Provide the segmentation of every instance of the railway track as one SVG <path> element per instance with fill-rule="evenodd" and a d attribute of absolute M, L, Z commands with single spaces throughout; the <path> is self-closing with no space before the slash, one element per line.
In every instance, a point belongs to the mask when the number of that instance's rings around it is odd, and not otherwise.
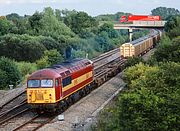
<path fill-rule="evenodd" d="M 44 114 L 42 115 L 36 115 L 30 120 L 26 122 L 14 129 L 12 130 L 15 131 L 19 131 L 23 130 L 24 131 L 24 130 L 33 131 L 37 130 L 43 126 L 44 125 L 48 123 L 54 119 L 55 115 L 52 116 L 51 114 L 51 118 L 50 116 L 49 118 L 50 114 Z"/>
<path fill-rule="evenodd" d="M 26 92 L 24 91 L 22 92 L 17 95 L 13 97 L 5 103 L 1 105 L 0 109 L 0 113 L 9 109 L 13 107 L 17 104 L 23 103 L 22 102 L 26 99 L 24 99 L 26 96 Z"/>
<path fill-rule="evenodd" d="M 25 97 L 26 99 L 26 95 L 25 92 L 23 92 L 18 95 L 14 97 L 7 102 L 1 106 L 0 113 L 0 125 L 4 124 L 5 123 L 19 115 L 29 110 L 27 103 Z"/>
<path fill-rule="evenodd" d="M 105 53 L 102 54 L 92 59 L 93 62 L 95 63 L 110 56 L 111 55 L 112 55 L 119 51 L 119 48 L 115 48 L 117 49 L 114 49 Z"/>

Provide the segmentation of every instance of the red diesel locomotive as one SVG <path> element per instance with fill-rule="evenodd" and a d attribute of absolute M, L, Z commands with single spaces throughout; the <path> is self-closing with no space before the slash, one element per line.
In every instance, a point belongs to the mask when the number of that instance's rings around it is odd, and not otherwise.
<path fill-rule="evenodd" d="M 79 94 L 83 94 L 85 89 L 86 90 L 87 90 L 92 87 L 90 86 L 93 81 L 93 62 L 87 59 L 74 59 L 74 60 L 55 65 L 50 68 L 39 70 L 35 72 L 28 78 L 27 83 L 27 99 L 28 103 L 32 108 L 37 109 L 37 111 L 49 111 L 60 109 L 64 107 L 67 101 L 74 101 L 72 100 L 76 98 L 75 94 L 78 92 Z"/>

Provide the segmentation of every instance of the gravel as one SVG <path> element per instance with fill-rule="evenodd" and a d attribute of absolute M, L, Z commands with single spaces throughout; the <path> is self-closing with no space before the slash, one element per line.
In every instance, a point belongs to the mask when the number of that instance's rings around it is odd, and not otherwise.
<path fill-rule="evenodd" d="M 25 91 L 26 90 L 26 86 L 24 84 L 22 87 L 13 89 L 12 90 L 4 91 L 0 91 L 0 107 L 2 107 L 2 105 L 6 103 L 10 100 L 17 96 L 19 94 Z"/>

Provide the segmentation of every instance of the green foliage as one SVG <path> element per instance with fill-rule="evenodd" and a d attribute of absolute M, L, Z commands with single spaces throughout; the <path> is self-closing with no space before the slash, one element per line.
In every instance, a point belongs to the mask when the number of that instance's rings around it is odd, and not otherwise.
<path fill-rule="evenodd" d="M 73 50 L 72 53 L 72 57 L 75 58 L 86 58 L 86 52 L 82 50 Z"/>
<path fill-rule="evenodd" d="M 1 90 L 7 88 L 8 84 L 8 77 L 6 72 L 0 69 L 0 88 Z"/>
<path fill-rule="evenodd" d="M 28 61 L 33 62 L 42 57 L 43 53 L 44 52 L 46 48 L 41 44 L 38 42 L 36 37 L 32 37 L 28 35 L 20 35 L 8 34 L 1 37 L 0 38 L 0 47 L 1 45 L 0 52 L 0 56 L 4 56 L 15 59 L 15 60 L 20 61 Z"/>
<path fill-rule="evenodd" d="M 48 50 L 50 51 L 46 50 L 44 53 L 44 55 L 41 59 L 37 61 L 37 68 L 40 69 L 50 66 L 54 64 L 55 64 L 59 63 L 63 61 L 63 58 L 57 50 Z"/>
<path fill-rule="evenodd" d="M 51 37 L 42 37 L 40 38 L 39 39 L 40 43 L 42 43 L 45 47 L 47 50 L 55 49 L 59 50 L 59 48 L 60 44 Z"/>
<path fill-rule="evenodd" d="M 145 62 L 144 61 L 141 57 L 129 57 L 126 62 L 125 65 L 127 67 L 133 66 L 141 62 Z"/>
<path fill-rule="evenodd" d="M 119 34 L 118 33 L 115 29 L 114 31 L 113 24 L 111 23 L 107 23 L 103 24 L 101 27 L 100 25 L 99 32 L 107 32 L 108 33 L 108 37 L 111 38 L 117 38 Z"/>
<path fill-rule="evenodd" d="M 97 23 L 94 18 L 93 18 L 86 13 L 84 12 L 78 12 L 76 13 L 77 12 L 73 13 L 67 16 L 64 21 L 66 25 L 70 27 L 72 30 L 74 32 L 80 36 L 81 37 L 85 38 L 86 35 L 87 37 L 87 32 L 89 32 L 90 34 L 90 32 L 93 27 L 97 27 Z"/>
<path fill-rule="evenodd" d="M 150 67 L 141 63 L 133 67 L 128 68 L 125 72 L 126 80 L 129 84 L 130 89 L 125 91 L 121 94 L 116 102 L 116 106 L 112 108 L 107 109 L 102 113 L 96 128 L 99 130 L 116 130 L 121 131 L 138 130 L 142 131 L 146 130 L 150 131 L 155 130 L 179 130 L 180 118 L 180 100 L 179 102 L 180 96 L 180 63 L 169 62 L 171 63 L 162 63 L 157 66 Z M 109 119 L 104 119 L 107 118 Z"/>
<path fill-rule="evenodd" d="M 46 48 L 37 41 L 35 40 L 29 40 L 25 42 L 24 45 L 23 52 L 24 54 L 24 59 L 22 59 L 26 61 L 30 60 L 28 61 L 33 62 L 40 58 L 43 54 L 43 52 L 45 49 Z M 28 51 L 28 55 L 26 55 L 27 53 Z M 22 57 L 23 55 L 23 54 L 21 55 Z"/>
<path fill-rule="evenodd" d="M 22 80 L 21 79 L 21 76 L 19 71 L 14 61 L 11 60 L 7 58 L 3 57 L 1 57 L 0 60 L 0 78 L 3 78 L 0 80 L 1 84 L 0 82 L 0 88 L 3 89 L 7 88 L 9 86 L 7 85 L 12 85 L 16 86 L 18 81 Z"/>
<path fill-rule="evenodd" d="M 0 36 L 11 32 L 15 31 L 14 24 L 6 19 L 0 19 Z"/>
<path fill-rule="evenodd" d="M 37 67 L 38 69 L 42 69 L 50 66 L 48 62 L 48 58 L 49 57 L 45 56 L 39 60 L 36 61 Z"/>
<path fill-rule="evenodd" d="M 126 102 L 122 100 L 121 108 L 126 106 L 122 104 L 127 102 L 130 104 L 124 109 L 128 109 L 130 108 L 134 109 L 133 114 L 129 112 L 127 113 L 128 115 L 129 121 L 136 122 L 139 117 L 145 119 L 145 121 L 139 121 L 134 125 L 139 124 L 135 127 L 143 127 L 142 129 L 157 130 L 178 130 L 178 125 L 180 121 L 178 123 L 179 115 L 180 115 L 178 111 L 180 109 L 179 105 L 180 101 L 177 99 L 180 97 L 179 93 L 180 89 L 180 81 L 179 83 L 180 77 L 180 64 L 171 62 L 173 63 L 164 63 L 159 65 L 159 67 L 153 67 L 139 65 L 134 68 L 135 67 L 129 68 L 126 73 L 126 77 L 130 80 L 131 85 L 130 83 L 131 88 L 135 89 L 131 94 L 135 95 L 136 96 L 140 95 L 138 99 L 134 99 L 128 100 L 132 96 L 127 96 L 130 94 L 126 94 L 127 98 Z M 151 108 L 149 109 L 147 107 L 143 109 L 138 108 L 145 104 L 150 104 L 151 100 L 153 102 Z M 132 76 L 130 76 L 130 72 L 135 77 L 138 71 L 139 70 L 143 70 L 147 67 L 147 69 L 137 77 L 132 78 Z M 139 106 L 134 104 L 134 108 L 132 103 L 133 103 L 137 104 L 139 98 L 142 99 L 140 101 Z M 147 90 L 150 94 L 140 93 L 143 90 Z M 140 122 L 141 124 L 145 123 L 145 127 L 142 126 L 144 125 L 139 126 Z M 151 99 L 146 99 L 143 97 L 145 94 L 147 98 Z M 134 118 L 129 117 L 130 113 Z M 155 96 L 156 99 L 151 98 Z M 122 116 L 124 112 L 125 111 L 122 111 Z M 145 114 L 145 116 L 141 116 L 141 115 Z M 125 117 L 124 120 L 128 120 Z M 150 112 L 145 112 L 149 110 Z M 125 124 L 124 127 L 126 127 Z M 137 113 L 140 112 L 142 113 Z"/>
<path fill-rule="evenodd" d="M 169 16 L 178 15 L 180 14 L 179 10 L 173 8 L 159 7 L 155 9 L 154 9 L 150 12 L 152 12 L 152 15 L 160 15 L 163 20 L 167 19 Z"/>
<path fill-rule="evenodd" d="M 135 30 L 133 33 L 133 40 L 135 40 L 141 37 L 149 34 L 149 30 L 147 29 L 142 29 L 140 30 Z"/>
<path fill-rule="evenodd" d="M 98 42 L 100 48 L 97 48 L 100 52 L 101 50 L 105 52 L 106 52 L 114 48 L 115 47 L 111 42 L 110 44 L 110 40 L 108 36 L 108 33 L 103 31 L 104 32 L 102 32 L 96 36 L 95 40 Z"/>
<path fill-rule="evenodd" d="M 33 30 L 33 34 L 38 34 L 42 27 L 41 18 L 42 20 L 43 16 L 41 13 L 37 12 L 36 12 L 31 16 L 30 16 L 28 20 L 31 28 Z"/>
<path fill-rule="evenodd" d="M 37 70 L 36 64 L 35 63 L 23 62 L 16 62 L 16 64 L 21 74 L 22 77 L 23 75 L 23 77 L 27 75 L 32 73 L 33 72 Z"/>
<path fill-rule="evenodd" d="M 11 21 L 14 25 L 12 29 L 12 33 L 19 34 L 23 34 L 27 33 L 28 23 L 26 18 L 18 15 L 19 14 L 13 13 L 10 14 L 6 16 L 7 20 Z"/>
<path fill-rule="evenodd" d="M 161 123 L 158 121 L 162 121 L 161 113 L 160 115 L 159 112 L 162 111 L 158 108 L 163 104 L 164 104 L 164 100 L 160 98 L 154 94 L 150 91 L 144 88 L 140 88 L 142 89 L 137 91 L 127 93 L 122 95 L 122 97 L 119 97 L 119 105 L 120 103 L 119 110 L 119 118 L 121 118 L 119 122 L 119 125 L 120 129 L 118 130 L 126 131 L 135 129 L 136 130 L 148 130 L 150 131 L 155 129 L 156 130 L 165 130 L 167 126 L 163 126 L 163 122 L 161 126 Z"/>
<path fill-rule="evenodd" d="M 12 13 L 7 15 L 6 16 L 7 20 L 13 21 L 13 22 L 19 19 L 21 19 L 23 18 L 16 13 Z"/>
<path fill-rule="evenodd" d="M 158 70 L 158 68 L 156 67 L 145 66 L 143 63 L 138 63 L 140 64 L 137 64 L 134 66 L 127 68 L 125 72 L 125 76 L 124 78 L 127 82 L 128 84 L 129 82 L 129 86 L 130 88 L 134 87 L 135 83 L 136 85 L 136 80 L 140 80 L 145 78 L 144 75 L 146 72 L 157 72 Z M 142 75 L 142 79 L 141 77 Z"/>
<path fill-rule="evenodd" d="M 156 61 L 161 62 L 165 61 L 163 62 L 169 61 L 180 62 L 179 55 L 180 57 L 180 37 L 178 37 L 171 42 L 168 37 L 164 37 L 164 39 L 162 39 L 160 43 L 161 43 L 158 47 L 156 51 L 154 53 L 153 57 L 154 57 Z"/>
<path fill-rule="evenodd" d="M 165 30 L 167 34 L 171 39 L 176 37 L 180 36 L 180 16 L 172 16 L 174 17 L 170 17 L 167 22 L 165 26 Z"/>
<path fill-rule="evenodd" d="M 75 36 L 73 32 L 66 26 L 65 25 L 62 21 L 58 21 L 58 20 L 54 14 L 54 10 L 53 12 L 52 8 L 48 7 L 44 9 L 43 16 L 41 20 L 40 21 L 41 25 L 42 23 L 42 29 L 40 30 L 40 34 L 41 34 L 45 36 L 50 36 L 56 39 L 59 39 L 60 38 L 59 35 L 62 36 L 66 36 L 64 37 L 70 36 L 68 37 L 73 37 Z"/>

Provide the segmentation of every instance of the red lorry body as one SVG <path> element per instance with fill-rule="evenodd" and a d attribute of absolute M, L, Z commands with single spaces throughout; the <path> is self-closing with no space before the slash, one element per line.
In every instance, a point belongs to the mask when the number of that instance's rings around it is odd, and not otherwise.
<path fill-rule="evenodd" d="M 128 17 L 124 16 L 121 17 L 120 22 L 127 22 L 140 21 L 160 21 L 161 20 L 160 16 L 154 16 L 140 15 L 129 15 Z"/>

